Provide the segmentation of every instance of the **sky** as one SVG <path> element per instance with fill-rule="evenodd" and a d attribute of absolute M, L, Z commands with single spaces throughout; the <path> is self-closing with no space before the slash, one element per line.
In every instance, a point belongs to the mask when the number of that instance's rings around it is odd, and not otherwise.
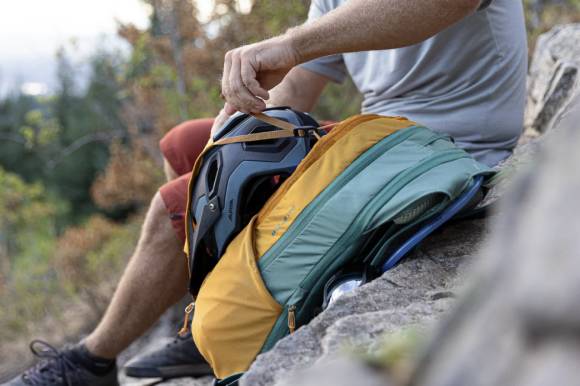
<path fill-rule="evenodd" d="M 103 38 L 108 44 L 121 46 L 121 42 L 115 37 L 116 20 L 133 23 L 142 28 L 146 27 L 151 10 L 139 0 L 0 0 L 0 95 L 8 90 L 20 89 L 33 94 L 49 91 L 54 86 L 55 64 L 55 53 L 59 47 L 75 39 L 79 48 L 79 55 L 90 53 Z M 197 0 L 201 18 L 205 18 L 212 6 L 212 2 L 208 0 Z"/>

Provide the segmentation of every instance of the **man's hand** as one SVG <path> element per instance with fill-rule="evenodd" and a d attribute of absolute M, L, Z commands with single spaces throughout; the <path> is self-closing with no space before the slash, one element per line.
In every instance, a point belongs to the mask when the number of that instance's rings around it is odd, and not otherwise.
<path fill-rule="evenodd" d="M 288 106 L 300 111 L 311 111 L 328 81 L 329 80 L 325 77 L 300 67 L 294 67 L 283 79 L 280 83 L 269 92 L 269 107 L 280 106 Z M 212 137 L 224 124 L 231 116 L 231 109 L 227 109 L 225 105 L 215 119 L 211 131 Z"/>
<path fill-rule="evenodd" d="M 248 113 L 260 112 L 266 108 L 265 100 L 269 99 L 269 90 L 278 85 L 292 68 L 299 63 L 298 55 L 286 37 L 281 36 L 257 43 L 241 47 L 230 51 L 225 55 L 224 70 L 222 80 L 222 93 L 227 102 L 224 108 L 225 112 L 230 115 L 237 111 Z"/>

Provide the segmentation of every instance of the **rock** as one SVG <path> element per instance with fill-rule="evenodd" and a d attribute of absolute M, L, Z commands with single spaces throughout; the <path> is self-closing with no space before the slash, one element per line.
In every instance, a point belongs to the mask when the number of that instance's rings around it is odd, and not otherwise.
<path fill-rule="evenodd" d="M 394 383 L 386 382 L 383 375 L 370 370 L 359 362 L 341 358 L 326 363 L 322 366 L 311 368 L 291 379 L 282 380 L 279 384 L 281 386 L 294 386 L 298 385 L 305 386 L 350 386 L 359 384 L 361 379 L 365 379 L 364 386 L 388 386 Z"/>
<path fill-rule="evenodd" d="M 131 378 L 121 374 L 119 378 L 121 385 L 126 386 L 146 386 L 161 385 L 184 386 L 212 386 L 215 378 L 209 377 L 199 378 L 195 379 L 191 378 L 178 378 L 169 380 L 165 380 L 155 378 L 143 379 Z"/>
<path fill-rule="evenodd" d="M 479 268 L 472 278 L 472 284 L 453 314 L 440 329 L 417 369 L 412 384 L 430 386 L 457 384 L 468 384 L 472 386 L 496 384 L 509 385 L 580 385 L 580 379 L 577 375 L 577 364 L 580 359 L 580 308 L 576 305 L 580 287 L 580 204 L 577 198 L 580 190 L 580 174 L 568 165 L 580 165 L 580 154 L 577 150 L 580 139 L 580 94 L 576 94 L 558 125 L 558 132 L 553 135 L 534 170 L 519 178 L 513 189 L 502 204 L 503 214 L 495 224 L 493 233 L 483 252 Z"/>
<path fill-rule="evenodd" d="M 528 82 L 528 100 L 526 111 L 525 127 L 541 133 L 549 131 L 554 125 L 554 118 L 562 109 L 576 91 L 578 87 L 578 71 L 580 67 L 580 47 L 574 43 L 580 40 L 580 24 L 569 24 L 571 25 L 560 26 L 539 37 L 530 68 Z"/>

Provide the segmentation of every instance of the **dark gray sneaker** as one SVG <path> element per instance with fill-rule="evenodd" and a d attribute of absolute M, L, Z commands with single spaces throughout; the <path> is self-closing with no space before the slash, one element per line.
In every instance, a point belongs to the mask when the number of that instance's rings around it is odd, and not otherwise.
<path fill-rule="evenodd" d="M 96 366 L 95 370 L 98 374 L 88 370 L 86 362 L 92 360 L 83 353 L 83 349 L 81 345 L 58 350 L 44 341 L 36 340 L 30 343 L 31 352 L 41 360 L 40 362 L 12 380 L 5 383 L 0 386 L 118 386 L 117 373 L 117 369 L 114 362 L 101 366 L 97 363 L 90 364 Z"/>
<path fill-rule="evenodd" d="M 212 369 L 199 352 L 192 339 L 191 332 L 183 336 L 179 336 L 162 348 L 135 358 L 130 361 L 124 368 L 126 375 L 131 377 L 142 378 L 165 378 L 163 379 L 178 377 L 201 377 L 213 374 Z"/>

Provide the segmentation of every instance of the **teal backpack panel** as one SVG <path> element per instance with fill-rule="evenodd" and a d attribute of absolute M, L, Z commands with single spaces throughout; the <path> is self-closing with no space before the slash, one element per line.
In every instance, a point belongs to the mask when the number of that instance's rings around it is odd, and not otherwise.
<path fill-rule="evenodd" d="M 415 126 L 400 131 L 380 141 L 360 156 L 346 169 L 314 200 L 303 211 L 284 235 L 259 259 L 258 264 L 264 282 L 272 295 L 280 305 L 296 308 L 297 321 L 307 320 L 313 315 L 311 299 L 320 296 L 320 292 L 332 273 L 356 258 L 368 236 L 377 228 L 387 226 L 384 236 L 376 238 L 377 242 L 388 244 L 391 238 L 400 230 L 411 225 L 417 225 L 445 209 L 446 205 L 456 199 L 478 175 L 492 176 L 492 170 L 476 161 L 464 151 L 456 147 L 448 137 L 437 134 L 426 128 Z M 261 351 L 267 351 L 275 342 L 288 333 L 286 310 L 280 317 Z"/>

